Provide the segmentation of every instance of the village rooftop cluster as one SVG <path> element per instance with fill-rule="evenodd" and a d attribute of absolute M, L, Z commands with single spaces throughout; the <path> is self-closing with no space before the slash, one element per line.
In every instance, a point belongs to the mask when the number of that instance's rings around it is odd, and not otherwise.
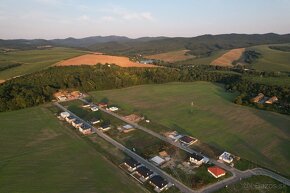
<path fill-rule="evenodd" d="M 175 185 L 169 182 L 157 173 L 151 170 L 144 165 L 131 158 L 127 159 L 121 164 L 119 166 L 135 179 L 142 184 L 146 182 L 153 186 L 155 191 L 159 192 L 163 191 Z M 85 135 L 95 134 L 97 129 L 102 132 L 106 132 L 113 128 L 110 124 L 104 122 L 101 119 L 95 118 L 87 122 L 76 116 L 66 111 L 64 111 L 59 114 L 59 118 L 70 124 L 80 132 Z M 198 153 L 190 153 L 183 164 L 187 165 L 184 170 L 192 171 L 190 168 L 197 168 L 204 164 L 208 164 L 207 169 L 208 173 L 215 178 L 219 178 L 226 175 L 226 171 L 223 169 L 211 163 L 209 158 Z M 182 146 L 187 148 L 195 143 L 199 140 L 191 136 L 180 134 L 176 131 L 164 132 L 163 134 L 166 138 L 174 143 L 178 143 Z M 117 126 L 116 129 L 120 132 L 125 134 L 130 132 L 136 130 L 136 125 L 141 121 L 145 120 L 144 117 L 133 113 L 122 117 L 126 121 L 133 124 L 125 124 Z M 164 168 L 173 163 L 172 158 L 165 150 L 159 152 L 159 155 L 153 156 L 147 160 L 159 168 Z M 113 106 L 109 106 L 107 103 L 101 102 L 96 104 L 92 103 L 83 104 L 81 107 L 89 111 L 94 112 L 101 110 L 107 113 L 114 113 L 120 110 L 119 107 Z M 232 155 L 227 152 L 223 152 L 218 158 L 220 162 L 231 164 L 234 160 Z M 75 96 L 77 99 L 85 96 L 79 92 L 74 91 L 74 93 L 80 93 L 77 95 L 73 95 L 69 92 L 68 95 L 63 95 L 57 96 L 59 101 L 63 102 L 65 96 L 67 101 L 75 97 L 67 97 L 70 96 Z M 146 123 L 150 123 L 150 120 L 146 119 Z"/>

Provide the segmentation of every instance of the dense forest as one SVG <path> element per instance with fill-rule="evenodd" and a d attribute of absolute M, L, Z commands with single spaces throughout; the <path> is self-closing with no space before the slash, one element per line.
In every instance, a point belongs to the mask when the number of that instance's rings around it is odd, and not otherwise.
<path fill-rule="evenodd" d="M 230 91 L 238 91 L 239 93 L 234 102 L 237 104 L 242 105 L 251 106 L 260 109 L 270 110 L 285 114 L 290 114 L 290 88 L 285 86 L 269 85 L 254 83 L 249 81 L 243 80 L 240 81 L 232 83 L 226 85 L 226 89 Z M 258 93 L 262 93 L 266 96 L 270 97 L 274 96 L 278 97 L 279 101 L 277 103 L 271 104 L 265 104 L 255 103 L 251 102 L 251 99 L 256 96 L 257 96 Z"/>

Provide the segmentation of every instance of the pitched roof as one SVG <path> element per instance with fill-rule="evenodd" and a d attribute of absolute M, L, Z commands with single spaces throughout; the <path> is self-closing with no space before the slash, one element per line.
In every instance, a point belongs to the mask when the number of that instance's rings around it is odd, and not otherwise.
<path fill-rule="evenodd" d="M 133 159 L 129 159 L 125 160 L 125 163 L 131 167 L 133 168 L 138 166 L 139 164 L 140 166 L 140 163 Z"/>
<path fill-rule="evenodd" d="M 91 128 L 91 126 L 89 124 L 85 124 L 80 127 L 84 130 L 92 129 Z"/>
<path fill-rule="evenodd" d="M 110 124 L 108 123 L 102 123 L 101 126 L 102 128 L 106 128 L 110 127 Z"/>
<path fill-rule="evenodd" d="M 208 171 L 213 174 L 217 177 L 226 173 L 224 170 L 216 166 L 212 166 L 214 167 L 210 167 L 209 166 Z"/>
<path fill-rule="evenodd" d="M 151 175 L 152 173 L 153 175 L 153 172 L 144 166 L 142 166 L 138 168 L 137 167 L 136 171 L 145 178 Z"/>
<path fill-rule="evenodd" d="M 180 141 L 187 143 L 191 143 L 193 140 L 194 139 L 188 136 L 184 136 L 180 138 Z"/>
<path fill-rule="evenodd" d="M 72 120 L 72 119 L 76 119 L 77 118 L 71 115 L 67 117 L 67 119 Z"/>
<path fill-rule="evenodd" d="M 158 165 L 159 165 L 165 162 L 166 161 L 162 158 L 158 156 L 156 156 L 150 159 L 150 160 L 157 164 Z"/>
<path fill-rule="evenodd" d="M 83 122 L 79 119 L 77 119 L 72 122 L 75 124 L 81 124 Z"/>
<path fill-rule="evenodd" d="M 189 156 L 192 158 L 194 158 L 194 159 L 199 161 L 203 159 L 204 157 L 199 155 L 195 153 L 193 153 Z"/>
<path fill-rule="evenodd" d="M 158 175 L 156 175 L 152 177 L 149 181 L 155 185 L 160 189 L 161 189 L 168 184 L 168 183 L 165 179 Z"/>

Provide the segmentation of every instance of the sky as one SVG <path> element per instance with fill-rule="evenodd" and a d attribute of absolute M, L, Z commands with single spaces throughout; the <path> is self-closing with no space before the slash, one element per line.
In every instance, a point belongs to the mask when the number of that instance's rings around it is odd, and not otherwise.
<path fill-rule="evenodd" d="M 290 0 L 0 0 L 0 39 L 17 39 L 19 38 L 32 39 L 40 38 L 49 39 L 73 37 L 78 38 L 101 35 L 101 36 L 114 35 L 127 36 L 133 38 L 149 36 L 190 37 L 207 34 L 244 33 L 250 34 L 257 33 L 270 33 L 270 32 L 282 34 L 290 33 Z"/>

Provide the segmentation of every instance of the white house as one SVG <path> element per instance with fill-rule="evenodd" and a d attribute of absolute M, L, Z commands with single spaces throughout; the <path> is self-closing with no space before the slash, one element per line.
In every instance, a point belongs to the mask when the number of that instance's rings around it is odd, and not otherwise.
<path fill-rule="evenodd" d="M 65 119 L 66 118 L 71 115 L 67 112 L 62 112 L 61 111 L 60 116 Z"/>
<path fill-rule="evenodd" d="M 72 126 L 76 127 L 74 128 L 79 128 L 83 123 L 78 119 L 77 119 L 73 121 L 72 122 Z"/>
<path fill-rule="evenodd" d="M 81 107 L 86 108 L 90 108 L 92 106 L 89 104 L 85 104 L 87 105 L 84 105 Z"/>
<path fill-rule="evenodd" d="M 219 159 L 227 163 L 229 163 L 233 162 L 233 158 L 231 154 L 227 152 L 222 153 L 219 157 Z"/>
<path fill-rule="evenodd" d="M 111 128 L 110 124 L 102 124 L 99 128 L 99 130 L 103 131 L 107 131 L 111 129 Z"/>
<path fill-rule="evenodd" d="M 92 123 L 93 125 L 99 123 L 100 123 L 100 119 L 92 119 L 91 121 L 91 125 Z"/>
<path fill-rule="evenodd" d="M 204 157 L 199 155 L 195 153 L 192 153 L 189 158 L 189 160 L 190 162 L 195 164 L 198 165 L 203 165 L 201 164 L 205 162 L 203 162 Z"/>
<path fill-rule="evenodd" d="M 92 109 L 90 110 L 94 112 L 99 110 L 98 107 L 94 106 L 93 106 L 89 109 Z"/>
<path fill-rule="evenodd" d="M 79 131 L 85 135 L 93 133 L 92 132 L 90 125 L 86 124 L 81 125 L 79 127 Z"/>
<path fill-rule="evenodd" d="M 151 161 L 156 165 L 158 166 L 164 163 L 166 160 L 158 156 L 156 156 L 150 159 L 150 161 Z"/>
<path fill-rule="evenodd" d="M 153 187 L 154 185 L 154 189 L 156 192 L 160 192 L 167 189 L 168 187 L 168 183 L 165 179 L 158 175 L 157 175 L 153 176 L 153 177 L 149 179 L 149 185 L 150 183 Z"/>
<path fill-rule="evenodd" d="M 111 107 L 107 109 L 111 111 L 113 111 L 111 112 L 117 111 L 120 109 L 116 107 Z"/>
<path fill-rule="evenodd" d="M 124 164 L 125 165 L 128 167 L 128 171 L 132 172 L 136 170 L 138 166 L 142 165 L 135 160 L 133 159 L 129 159 L 125 161 Z"/>
<path fill-rule="evenodd" d="M 60 101 L 66 101 L 67 99 L 67 97 L 63 95 L 62 96 L 58 96 L 57 99 Z"/>
<path fill-rule="evenodd" d="M 66 121 L 69 123 L 71 123 L 77 119 L 75 117 L 70 115 L 71 116 L 66 117 Z"/>

